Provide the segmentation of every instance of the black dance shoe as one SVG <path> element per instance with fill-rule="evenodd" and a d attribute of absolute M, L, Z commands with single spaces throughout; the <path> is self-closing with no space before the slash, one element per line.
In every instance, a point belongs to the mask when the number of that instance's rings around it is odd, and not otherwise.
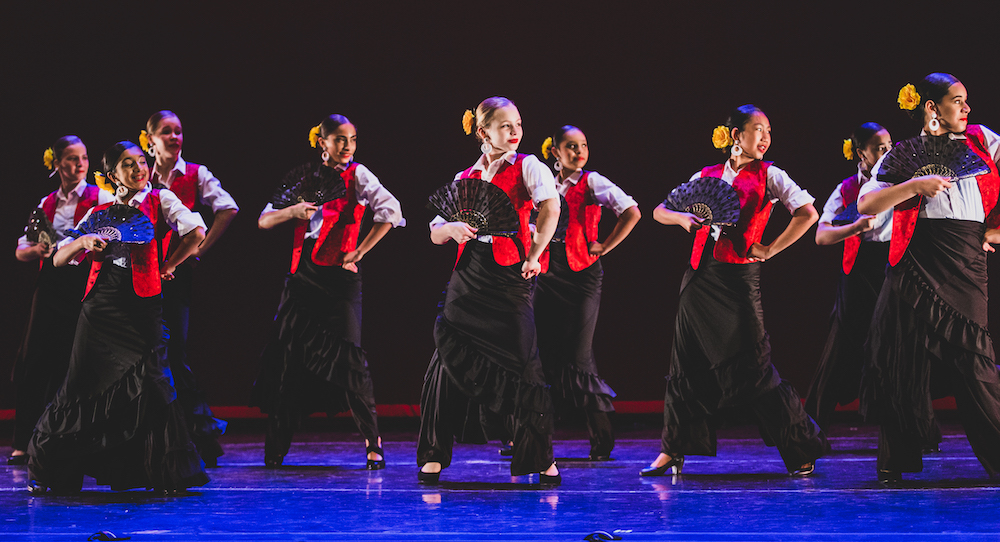
<path fill-rule="evenodd" d="M 551 475 L 547 475 L 543 473 L 539 473 L 539 484 L 545 486 L 557 486 L 561 485 L 562 478 L 561 474 Z"/>
<path fill-rule="evenodd" d="M 41 495 L 47 493 L 49 488 L 46 486 L 42 485 L 36 480 L 33 479 L 29 481 L 27 488 L 32 495 Z"/>
<path fill-rule="evenodd" d="M 12 455 L 8 457 L 7 461 L 7 465 L 16 466 L 27 465 L 29 460 L 29 454 L 22 454 L 20 455 Z"/>
<path fill-rule="evenodd" d="M 877 473 L 879 482 L 885 484 L 902 482 L 901 472 L 897 471 L 892 471 L 888 470 L 878 469 Z"/>
<path fill-rule="evenodd" d="M 366 470 L 378 470 L 385 469 L 386 467 L 384 452 L 380 444 L 380 438 L 376 441 L 377 444 L 373 443 L 366 446 L 366 454 L 374 452 L 375 453 L 383 458 L 376 460 L 372 459 L 367 459 L 366 466 Z"/>
<path fill-rule="evenodd" d="M 440 476 L 440 472 L 433 473 L 425 472 L 418 470 L 418 482 L 426 484 L 438 484 Z"/>
<path fill-rule="evenodd" d="M 282 466 L 284 455 L 269 454 L 265 454 L 264 461 L 266 467 L 271 468 L 276 468 Z"/>
<path fill-rule="evenodd" d="M 813 474 L 815 470 L 815 460 L 804 465 L 793 471 L 789 472 L 789 476 L 801 477 L 805 477 Z"/>
<path fill-rule="evenodd" d="M 640 476 L 648 477 L 653 476 L 664 476 L 668 470 L 672 470 L 672 475 L 681 475 L 685 459 L 683 455 L 677 455 L 661 467 L 653 467 L 651 466 L 643 468 L 640 472 Z"/>
<path fill-rule="evenodd" d="M 514 455 L 513 448 L 511 443 L 502 443 L 498 451 L 499 455 L 503 457 L 511 457 Z"/>
<path fill-rule="evenodd" d="M 939 444 L 926 444 L 922 449 L 922 454 L 928 454 L 939 453 L 941 452 Z"/>
<path fill-rule="evenodd" d="M 609 454 L 590 454 L 589 459 L 591 461 L 597 462 L 610 461 L 611 459 Z"/>

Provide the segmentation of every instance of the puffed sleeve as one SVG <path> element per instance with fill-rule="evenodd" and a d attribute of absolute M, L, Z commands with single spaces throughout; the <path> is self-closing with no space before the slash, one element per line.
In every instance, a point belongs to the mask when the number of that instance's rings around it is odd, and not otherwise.
<path fill-rule="evenodd" d="M 377 177 L 364 165 L 358 164 L 355 171 L 357 181 L 356 186 L 356 194 L 359 204 L 371 206 L 374 214 L 373 221 L 381 223 L 388 223 L 395 227 L 405 226 L 405 220 L 402 214 L 399 201 L 382 185 Z"/>

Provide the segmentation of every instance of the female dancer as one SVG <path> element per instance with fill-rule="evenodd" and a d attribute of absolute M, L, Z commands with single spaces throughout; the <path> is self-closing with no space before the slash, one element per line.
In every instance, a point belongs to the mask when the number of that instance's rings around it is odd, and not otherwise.
<path fill-rule="evenodd" d="M 764 328 L 759 283 L 761 262 L 769 260 L 801 237 L 817 219 L 812 197 L 792 181 L 784 171 L 762 160 L 772 141 L 768 116 L 751 104 L 738 107 L 712 137 L 716 147 L 729 149 L 730 157 L 725 163 L 705 168 L 691 177 L 714 176 L 734 185 L 742 206 L 738 225 L 733 229 L 704 228 L 696 216 L 667 209 L 662 203 L 654 212 L 654 219 L 666 225 L 679 225 L 689 232 L 697 231 L 689 268 L 682 281 L 664 407 L 664 423 L 660 455 L 640 473 L 645 476 L 664 475 L 670 468 L 680 474 L 685 454 L 716 455 L 715 426 L 721 410 L 733 407 L 749 408 L 757 418 L 765 442 L 776 445 L 791 475 L 809 475 L 814 471 L 815 460 L 827 450 L 826 436 L 805 412 L 794 388 L 780 377 L 771 362 L 769 338 Z M 788 226 L 769 246 L 759 243 L 774 201 L 780 200 L 793 216 Z"/>
<path fill-rule="evenodd" d="M 831 321 L 830 332 L 807 397 L 806 411 L 823 427 L 837 404 L 846 405 L 857 399 L 861 376 L 864 343 L 867 338 L 873 310 L 885 276 L 885 268 L 888 258 L 888 242 L 891 235 L 891 211 L 877 216 L 862 215 L 851 224 L 833 225 L 834 218 L 852 204 L 856 204 L 860 188 L 869 181 L 871 169 L 882 155 L 892 147 L 890 135 L 886 129 L 872 121 L 857 127 L 850 140 L 845 140 L 845 157 L 858 160 L 856 174 L 843 180 L 833 192 L 825 204 L 816 233 L 816 244 L 829 245 L 844 242 L 842 271 Z"/>
<path fill-rule="evenodd" d="M 480 103 L 475 112 L 467 111 L 463 123 L 468 135 L 474 129 L 483 153 L 473 166 L 457 174 L 455 178 L 475 178 L 499 186 L 510 198 L 519 216 L 520 230 L 514 239 L 480 236 L 464 222 L 448 222 L 437 216 L 431 224 L 431 241 L 440 245 L 452 240 L 459 244 L 459 258 L 450 279 L 443 307 L 434 327 L 435 350 L 427 370 L 421 396 L 421 425 L 417 451 L 418 481 L 436 483 L 443 468 L 450 466 L 454 441 L 486 443 L 486 434 L 480 418 L 513 420 L 513 453 L 510 473 L 515 476 L 540 473 L 540 483 L 557 484 L 562 482 L 552 452 L 553 410 L 537 351 L 531 296 L 532 279 L 543 270 L 539 259 L 554 233 L 559 212 L 559 199 L 550 170 L 533 156 L 516 153 L 522 137 L 521 119 L 517 107 L 505 97 L 491 97 Z M 527 224 L 533 204 L 538 207 L 537 229 L 533 239 Z"/>
<path fill-rule="evenodd" d="M 393 227 L 405 225 L 399 203 L 368 168 L 354 161 L 357 139 L 355 126 L 343 115 L 330 115 L 310 133 L 310 142 L 321 151 L 322 164 L 308 164 L 292 172 L 314 172 L 319 168 L 333 168 L 328 173 L 339 176 L 347 186 L 346 196 L 319 206 L 304 202 L 278 210 L 267 204 L 257 222 L 262 230 L 290 221 L 296 222 L 291 268 L 275 318 L 275 334 L 262 354 L 262 367 L 253 389 L 251 404 L 269 415 L 265 444 L 265 464 L 270 467 L 280 466 L 289 449 L 293 433 L 303 417 L 320 410 L 332 414 L 350 410 L 365 441 L 367 456 L 366 469 L 373 470 L 386 468 L 379 434 L 372 381 L 361 342 L 362 276 L 358 263 Z M 374 210 L 374 225 L 359 246 L 358 239 L 366 204 Z"/>
<path fill-rule="evenodd" d="M 1000 242 L 1000 207 L 996 206 L 1000 185 L 997 164 L 1000 160 L 1000 136 L 981 125 L 968 125 L 969 108 L 966 87 L 952 75 L 933 72 L 915 85 L 907 85 L 900 93 L 900 103 L 922 127 L 921 135 L 947 137 L 964 143 L 989 166 L 989 172 L 977 177 L 950 179 L 934 175 L 917 177 L 894 186 L 879 181 L 880 162 L 873 168 L 872 181 L 861 188 L 858 207 L 861 213 L 874 214 L 893 209 L 893 225 L 887 273 L 872 319 L 861 397 L 862 412 L 880 423 L 878 471 L 880 481 L 900 481 L 902 472 L 922 471 L 921 447 L 934 436 L 932 393 L 953 394 L 971 446 L 990 475 L 1000 472 L 1000 384 L 987 325 L 987 277 L 986 252 L 994 251 L 990 243 Z"/>
<path fill-rule="evenodd" d="M 13 452 L 7 464 L 26 465 L 28 461 L 27 449 L 36 421 L 63 381 L 72 349 L 74 332 L 80 312 L 82 294 L 86 283 L 87 270 L 77 267 L 55 268 L 50 257 L 55 247 L 48 244 L 30 242 L 26 235 L 17 240 L 16 258 L 23 262 L 40 261 L 40 270 L 26 332 L 15 363 L 14 380 L 17 387 Z M 89 167 L 87 148 L 77 136 L 67 135 L 57 140 L 45 155 L 45 163 L 59 179 L 61 186 L 40 200 L 39 206 L 57 234 L 73 227 L 91 207 L 113 201 L 113 196 L 93 185 L 88 185 L 85 180 Z"/>
<path fill-rule="evenodd" d="M 589 456 L 592 461 L 608 460 L 614 445 L 614 436 L 608 414 L 614 410 L 611 400 L 616 394 L 598 375 L 592 345 L 600 304 L 603 270 L 599 257 L 609 252 L 627 237 L 641 216 L 636 201 L 605 177 L 596 172 L 583 170 L 589 158 L 589 149 L 585 135 L 580 129 L 569 125 L 561 127 L 542 147 L 546 159 L 550 151 L 555 160 L 556 187 L 568 204 L 569 217 L 564 239 L 552 241 L 549 245 L 549 270 L 539 276 L 533 298 L 540 356 L 546 380 L 551 385 L 557 407 L 581 409 L 585 411 L 591 446 Z M 602 207 L 611 208 L 619 218 L 616 225 L 603 243 L 597 241 Z"/>
<path fill-rule="evenodd" d="M 96 234 L 64 239 L 53 258 L 56 267 L 79 262 L 89 251 L 93 259 L 66 379 L 39 419 L 29 446 L 31 491 L 79 491 L 85 474 L 116 490 L 143 487 L 172 492 L 208 483 L 200 458 L 190 440 L 165 359 L 164 330 L 161 317 L 161 280 L 170 281 L 177 266 L 194 251 L 204 237 L 204 223 L 199 215 L 188 210 L 169 190 L 152 189 L 148 181 L 148 170 L 142 149 L 129 141 L 121 141 L 103 154 L 103 173 L 114 187 L 116 202 L 138 208 L 150 219 L 160 239 L 167 228 L 176 231 L 182 240 L 173 255 L 161 265 L 156 241 L 140 245 L 115 244 Z M 106 209 L 111 203 L 96 206 L 90 211 Z"/>
<path fill-rule="evenodd" d="M 239 211 L 235 201 L 205 166 L 187 162 L 182 158 L 183 132 L 179 118 L 172 111 L 164 110 L 152 115 L 147 122 L 147 130 L 140 134 L 140 142 L 155 159 L 155 167 L 151 173 L 150 182 L 155 186 L 166 188 L 175 194 L 188 209 L 193 210 L 199 204 L 210 209 L 214 218 L 204 240 L 191 257 L 175 271 L 175 279 L 163 284 L 163 319 L 169 333 L 167 354 L 179 400 L 185 414 L 191 434 L 200 454 L 208 467 L 215 467 L 219 456 L 224 455 L 217 438 L 225 431 L 226 422 L 214 418 L 204 394 L 200 389 L 188 364 L 186 350 L 193 281 L 193 266 L 223 234 Z M 177 239 L 168 233 L 163 243 L 163 252 L 167 257 L 178 245 Z"/>

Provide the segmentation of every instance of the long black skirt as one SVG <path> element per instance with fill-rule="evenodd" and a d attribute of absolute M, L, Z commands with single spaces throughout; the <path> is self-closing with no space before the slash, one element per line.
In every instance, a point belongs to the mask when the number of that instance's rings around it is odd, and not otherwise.
<path fill-rule="evenodd" d="M 988 331 L 986 255 L 981 246 L 986 225 L 973 221 L 919 219 L 906 253 L 897 265 L 889 268 L 874 313 L 866 351 L 867 357 L 862 383 L 861 407 L 866 418 L 880 423 L 878 467 L 883 470 L 918 473 L 922 468 L 921 448 L 923 443 L 933 439 L 936 431 L 932 401 L 935 396 L 953 395 L 970 443 L 986 470 L 992 474 L 1000 472 L 1000 386 L 992 340 Z"/>
<path fill-rule="evenodd" d="M 867 339 L 875 306 L 884 280 L 888 257 L 888 242 L 863 242 L 860 246 L 856 261 L 850 274 L 841 273 L 831 318 L 830 331 L 807 396 L 806 411 L 823 427 L 837 404 L 846 405 L 858 399 L 864 358 L 864 345 Z"/>
<path fill-rule="evenodd" d="M 25 334 L 15 362 L 12 378 L 16 386 L 16 413 L 13 448 L 17 450 L 26 450 L 37 420 L 64 381 L 72 351 L 76 325 L 79 318 L 89 268 L 84 266 L 53 267 L 51 258 L 45 258 L 40 270 Z"/>
<path fill-rule="evenodd" d="M 362 300 L 362 275 L 344 269 L 340 266 L 319 266 L 307 256 L 312 252 L 313 241 L 307 241 L 303 247 L 303 256 L 295 273 L 288 276 L 275 318 L 274 334 L 261 355 L 262 368 L 252 390 L 250 406 L 257 406 L 264 412 L 281 420 L 283 430 L 281 450 L 273 450 L 279 455 L 285 455 L 292 431 L 302 419 L 314 412 L 325 412 L 330 415 L 350 410 L 363 437 L 375 444 L 379 435 L 373 386 L 365 353 L 361 346 Z"/>
<path fill-rule="evenodd" d="M 214 417 L 205 394 L 200 387 L 188 362 L 187 346 L 193 287 L 193 267 L 188 263 L 184 263 L 176 268 L 174 280 L 163 283 L 163 321 L 169 333 L 167 354 L 178 398 L 188 424 L 188 428 L 202 458 L 209 464 L 215 464 L 218 457 L 224 454 L 218 439 L 226 430 L 227 422 Z"/>
<path fill-rule="evenodd" d="M 585 412 L 592 446 L 591 455 L 607 455 L 614 447 L 614 437 L 606 414 L 614 411 L 612 400 L 616 395 L 612 389 L 598 374 L 593 348 L 593 343 L 600 305 L 603 270 L 600 259 L 581 271 L 573 271 L 568 265 L 565 244 L 552 242 L 549 246 L 550 256 L 548 272 L 539 276 L 533 297 L 539 351 L 546 382 L 550 385 L 557 411 L 581 410 Z"/>
<path fill-rule="evenodd" d="M 792 471 L 822 456 L 828 448 L 825 435 L 806 413 L 794 388 L 781 378 L 770 360 L 770 344 L 764 325 L 759 284 L 761 263 L 729 264 L 715 261 L 710 242 L 696 271 L 689 267 L 682 281 L 664 403 L 664 424 L 660 451 L 672 455 L 716 455 L 716 429 L 723 420 L 738 413 L 736 408 L 753 413 L 766 444 L 777 446 L 788 470 Z"/>
<path fill-rule="evenodd" d="M 494 262 L 491 245 L 474 241 L 467 243 L 448 284 L 442 311 L 437 318 L 434 329 L 435 350 L 426 373 L 421 398 L 421 423 L 417 454 L 418 466 L 432 461 L 450 466 L 454 441 L 486 444 L 486 420 L 511 420 L 514 445 L 510 474 L 515 475 L 543 472 L 553 463 L 552 438 L 554 409 L 544 378 L 537 348 L 535 322 L 531 302 L 532 283 L 520 277 L 521 263 L 503 267 Z"/>
<path fill-rule="evenodd" d="M 162 323 L 160 296 L 141 298 L 134 293 L 131 270 L 118 267 L 109 262 L 104 265 L 94 287 L 83 304 L 76 330 L 74 344 L 65 381 L 39 419 L 29 446 L 31 476 L 42 485 L 61 490 L 79 490 L 84 474 L 94 477 L 99 485 L 109 485 L 112 489 L 149 488 L 176 490 L 207 484 L 208 478 L 186 428 L 183 414 L 177 401 L 165 355 L 165 335 Z"/>

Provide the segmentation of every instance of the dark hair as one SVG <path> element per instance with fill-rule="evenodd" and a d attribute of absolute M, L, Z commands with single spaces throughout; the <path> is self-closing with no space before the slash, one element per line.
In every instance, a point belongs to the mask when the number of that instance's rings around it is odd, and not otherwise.
<path fill-rule="evenodd" d="M 82 140 L 78 137 L 74 135 L 67 135 L 58 139 L 51 147 L 53 151 L 54 160 L 56 161 L 60 160 L 62 153 L 68 146 L 76 144 L 83 144 Z"/>
<path fill-rule="evenodd" d="M 582 132 L 579 128 L 572 125 L 564 125 L 555 132 L 552 137 L 553 144 L 553 148 L 557 147 L 564 139 L 567 133 L 574 130 Z"/>
<path fill-rule="evenodd" d="M 147 121 L 146 126 L 147 133 L 151 136 L 157 130 L 160 123 L 163 119 L 171 117 L 180 119 L 176 114 L 169 110 L 162 110 L 151 115 Z"/>
<path fill-rule="evenodd" d="M 142 149 L 136 144 L 129 141 L 120 141 L 105 151 L 102 157 L 102 171 L 109 182 L 118 185 L 111 179 L 110 174 L 116 167 L 123 152 L 129 149 L 134 148 L 142 152 Z"/>
<path fill-rule="evenodd" d="M 337 114 L 332 114 L 325 118 L 320 125 L 320 137 L 325 138 L 332 133 L 343 124 L 353 124 L 345 116 Z"/>
<path fill-rule="evenodd" d="M 730 133 L 734 127 L 742 130 L 744 125 L 748 122 L 751 116 L 757 113 L 765 113 L 759 108 L 752 104 L 745 104 L 734 109 L 729 115 L 724 125 L 728 128 Z M 724 153 L 729 153 L 731 145 L 721 149 Z"/>
<path fill-rule="evenodd" d="M 856 158 L 861 149 L 868 144 L 871 139 L 879 132 L 885 130 L 883 126 L 874 122 L 866 122 L 855 129 L 851 136 L 851 141 Z"/>
<path fill-rule="evenodd" d="M 911 118 L 919 123 L 923 124 L 924 120 L 924 105 L 928 100 L 932 101 L 936 104 L 941 102 L 948 93 L 951 86 L 960 81 L 952 75 L 945 73 L 931 73 L 915 84 L 915 88 L 920 97 L 920 101 L 915 109 L 907 111 Z"/>
<path fill-rule="evenodd" d="M 481 140 L 476 128 L 481 127 L 485 129 L 489 127 L 497 110 L 508 106 L 515 105 L 512 101 L 507 98 L 499 96 L 495 96 L 483 100 L 477 107 L 474 112 L 475 116 L 475 120 L 472 133 L 476 136 L 477 140 Z"/>

